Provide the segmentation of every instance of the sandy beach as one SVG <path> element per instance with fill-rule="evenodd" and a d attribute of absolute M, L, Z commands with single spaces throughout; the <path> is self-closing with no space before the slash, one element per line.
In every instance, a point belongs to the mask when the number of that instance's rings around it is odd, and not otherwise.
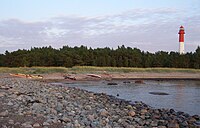
<path fill-rule="evenodd" d="M 65 76 L 69 76 L 71 78 L 75 78 L 76 81 L 80 81 L 101 80 L 200 80 L 200 73 L 185 73 L 175 72 L 165 73 L 143 72 L 125 73 L 112 73 L 102 72 L 98 72 L 93 74 L 97 74 L 102 77 L 101 78 L 97 77 L 92 77 L 87 75 L 90 73 L 78 74 L 72 74 L 58 73 L 46 74 L 42 74 L 43 78 L 42 80 L 47 81 L 45 82 L 52 81 L 61 81 L 59 82 L 66 81 L 74 81 L 71 79 L 65 78 Z"/>

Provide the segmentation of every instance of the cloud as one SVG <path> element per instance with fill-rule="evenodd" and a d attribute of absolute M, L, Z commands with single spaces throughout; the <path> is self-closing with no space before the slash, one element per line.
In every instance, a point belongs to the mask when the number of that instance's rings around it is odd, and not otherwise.
<path fill-rule="evenodd" d="M 16 50 L 19 48 L 28 48 L 38 46 L 46 46 L 50 45 L 57 48 L 66 45 L 74 46 L 79 45 L 85 45 L 91 47 L 116 47 L 123 44 L 130 47 L 137 47 L 143 50 L 153 52 L 161 50 L 170 51 L 177 51 L 178 47 L 178 31 L 181 22 L 186 28 L 186 34 L 187 36 L 186 41 L 192 43 L 187 45 L 186 51 L 194 51 L 196 48 L 200 39 L 199 35 L 200 31 L 200 15 L 195 15 L 184 17 L 183 16 L 182 10 L 178 10 L 171 8 L 158 8 L 156 9 L 136 9 L 124 12 L 119 14 L 113 15 L 109 15 L 93 17 L 69 16 L 56 17 L 52 18 L 47 21 L 39 22 L 27 22 L 15 19 L 0 21 L 0 52 L 5 52 L 5 49 L 12 50 Z"/>

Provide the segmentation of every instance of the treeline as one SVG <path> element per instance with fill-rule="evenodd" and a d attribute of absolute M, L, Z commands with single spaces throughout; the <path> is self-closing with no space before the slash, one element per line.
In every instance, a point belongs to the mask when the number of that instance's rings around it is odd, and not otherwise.
<path fill-rule="evenodd" d="M 5 54 L 0 54 L 0 66 L 7 67 L 20 67 L 43 66 L 62 66 L 66 67 L 79 66 L 100 66 L 123 67 L 144 67 L 142 68 L 151 67 L 159 67 L 182 68 L 193 68 L 200 69 L 200 47 L 198 47 L 194 53 L 190 52 L 183 55 L 181 55 L 177 52 L 170 52 L 161 51 L 154 53 L 145 52 L 140 50 L 136 48 L 126 47 L 123 45 L 115 49 L 107 48 L 98 48 L 94 49 L 85 47 L 86 46 L 74 47 L 64 46 L 59 49 L 55 49 L 50 46 L 48 47 L 37 48 L 35 47 L 28 50 L 19 50 L 12 52 L 5 51 Z"/>

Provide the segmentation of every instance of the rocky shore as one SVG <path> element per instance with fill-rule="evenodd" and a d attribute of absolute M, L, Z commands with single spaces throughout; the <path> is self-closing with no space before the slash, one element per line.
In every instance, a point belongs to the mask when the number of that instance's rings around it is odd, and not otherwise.
<path fill-rule="evenodd" d="M 0 128 L 75 128 L 99 128 L 103 127 L 108 128 L 178 128 L 200 128 L 200 115 L 194 115 L 192 116 L 186 113 L 182 112 L 176 112 L 172 109 L 154 109 L 147 105 L 141 102 L 130 103 L 105 94 L 97 94 L 76 88 L 65 87 L 60 85 L 52 85 L 47 83 L 25 79 L 19 78 L 0 78 Z"/>

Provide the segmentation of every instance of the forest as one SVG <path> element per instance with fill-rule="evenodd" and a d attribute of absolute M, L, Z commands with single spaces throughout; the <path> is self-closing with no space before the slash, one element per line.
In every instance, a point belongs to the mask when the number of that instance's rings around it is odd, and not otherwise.
<path fill-rule="evenodd" d="M 102 66 L 119 67 L 142 67 L 140 68 L 155 67 L 181 68 L 191 68 L 200 69 L 200 49 L 199 45 L 193 54 L 192 52 L 181 55 L 177 52 L 170 52 L 160 51 L 153 53 L 145 52 L 140 50 L 136 48 L 126 47 L 123 44 L 116 49 L 112 49 L 107 47 L 103 48 L 95 48 L 95 49 L 84 46 L 77 47 L 77 46 L 73 47 L 65 46 L 59 49 L 52 48 L 51 46 L 45 47 L 36 47 L 29 49 L 31 50 L 20 49 L 16 51 L 11 52 L 5 51 L 5 53 L 0 55 L 0 67 L 21 67 L 44 66 L 61 66 L 65 67 L 82 66 L 97 66 L 104 67 Z"/>

